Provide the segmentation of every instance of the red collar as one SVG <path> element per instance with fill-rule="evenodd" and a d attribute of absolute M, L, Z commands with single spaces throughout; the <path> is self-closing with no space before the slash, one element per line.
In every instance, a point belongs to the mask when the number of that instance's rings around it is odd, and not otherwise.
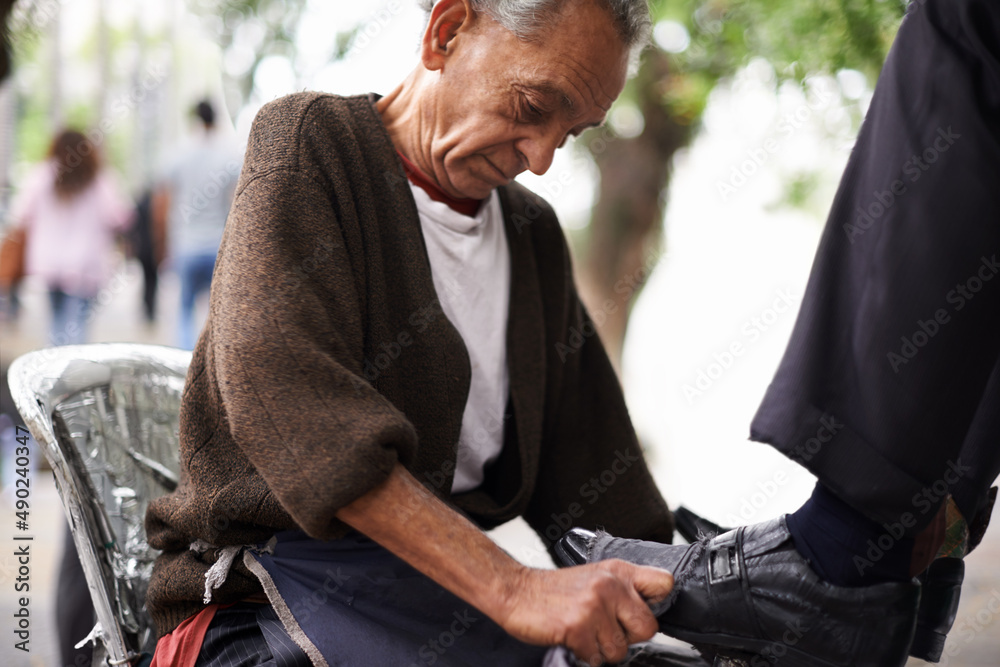
<path fill-rule="evenodd" d="M 443 203 L 460 214 L 471 217 L 476 215 L 482 200 L 467 198 L 455 198 L 447 194 L 400 152 L 396 151 L 402 162 L 407 176 L 412 183 L 425 191 L 432 200 Z"/>

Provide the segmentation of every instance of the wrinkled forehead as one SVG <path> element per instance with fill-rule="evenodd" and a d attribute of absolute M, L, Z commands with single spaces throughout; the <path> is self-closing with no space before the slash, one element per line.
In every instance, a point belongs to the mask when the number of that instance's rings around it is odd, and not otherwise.
<path fill-rule="evenodd" d="M 494 60 L 500 67 L 513 73 L 519 84 L 532 86 L 539 94 L 543 94 L 572 114 L 586 114 L 590 106 L 606 111 L 624 87 L 629 61 L 629 49 L 620 38 L 610 20 L 600 21 L 601 10 L 595 7 L 596 11 L 586 12 L 567 12 L 539 38 L 525 40 L 503 33 L 502 26 L 487 32 L 493 43 L 489 47 L 495 50 Z"/>

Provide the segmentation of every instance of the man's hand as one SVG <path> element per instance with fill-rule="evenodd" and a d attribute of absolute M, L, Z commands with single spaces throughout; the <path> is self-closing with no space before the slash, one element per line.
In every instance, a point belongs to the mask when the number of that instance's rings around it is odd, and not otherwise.
<path fill-rule="evenodd" d="M 657 632 L 658 625 L 646 602 L 661 602 L 673 588 L 673 576 L 663 570 L 635 565 L 619 560 L 608 560 L 597 563 L 556 570 L 544 570 L 525 568 L 505 603 L 510 612 L 498 622 L 509 634 L 527 643 L 566 646 L 580 659 L 591 665 L 620 661 L 625 658 L 629 645 L 649 639 Z"/>
<path fill-rule="evenodd" d="M 470 521 L 429 492 L 399 464 L 385 482 L 337 512 L 338 518 L 377 542 L 444 587 L 486 614 L 513 636 L 525 642 L 540 645 L 563 645 L 592 665 L 622 660 L 629 644 L 652 638 L 658 626 L 646 603 L 660 601 L 672 590 L 673 578 L 667 571 L 611 560 L 554 571 L 528 568 L 511 558 Z"/>

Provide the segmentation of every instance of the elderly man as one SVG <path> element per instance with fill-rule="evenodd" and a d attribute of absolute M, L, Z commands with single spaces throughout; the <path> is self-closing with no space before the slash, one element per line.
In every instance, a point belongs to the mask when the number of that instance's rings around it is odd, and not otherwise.
<path fill-rule="evenodd" d="M 149 542 L 162 551 L 149 586 L 148 603 L 161 634 L 154 664 L 247 664 L 457 664 L 524 665 L 559 660 L 560 645 L 593 664 L 623 659 L 627 645 L 651 637 L 658 627 L 648 605 L 669 595 L 673 579 L 665 571 L 616 561 L 562 570 L 530 569 L 510 558 L 481 531 L 522 515 L 549 544 L 574 522 L 632 537 L 670 542 L 673 520 L 643 461 L 616 377 L 596 336 L 570 346 L 572 334 L 593 326 L 576 293 L 565 240 L 550 207 L 511 180 L 525 169 L 543 175 L 566 138 L 600 124 L 624 85 L 630 54 L 644 41 L 650 19 L 644 2 L 609 0 L 542 2 L 440 0 L 431 6 L 416 70 L 388 97 L 297 94 L 266 105 L 255 122 L 215 271 L 208 321 L 194 351 L 181 413 L 181 486 L 151 505 L 147 519 Z"/>

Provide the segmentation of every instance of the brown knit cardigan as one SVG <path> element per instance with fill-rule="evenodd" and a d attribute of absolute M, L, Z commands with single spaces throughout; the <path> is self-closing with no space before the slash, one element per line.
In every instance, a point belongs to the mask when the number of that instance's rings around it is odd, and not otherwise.
<path fill-rule="evenodd" d="M 208 320 L 195 349 L 184 392 L 180 424 L 181 484 L 175 492 L 152 502 L 145 521 L 150 545 L 163 551 L 154 568 L 146 601 L 162 636 L 201 608 L 205 574 L 217 553 L 197 554 L 188 547 L 197 538 L 217 546 L 265 542 L 275 531 L 299 528 L 317 539 L 335 539 L 348 531 L 334 513 L 381 482 L 398 460 L 432 491 L 487 530 L 522 514 L 548 544 L 571 523 L 624 536 L 670 541 L 673 520 L 643 461 L 616 376 L 575 290 L 566 243 L 554 213 L 546 203 L 517 184 L 499 189 L 511 259 L 511 288 L 507 343 L 510 397 L 503 425 L 505 447 L 480 489 L 450 496 L 458 438 L 470 380 L 470 363 L 464 343 L 438 304 L 417 212 L 401 163 L 370 96 L 348 97 L 302 92 L 266 105 L 257 116 L 214 273 Z M 238 563 L 213 600 L 230 602 L 260 590 L 257 579 Z"/>

